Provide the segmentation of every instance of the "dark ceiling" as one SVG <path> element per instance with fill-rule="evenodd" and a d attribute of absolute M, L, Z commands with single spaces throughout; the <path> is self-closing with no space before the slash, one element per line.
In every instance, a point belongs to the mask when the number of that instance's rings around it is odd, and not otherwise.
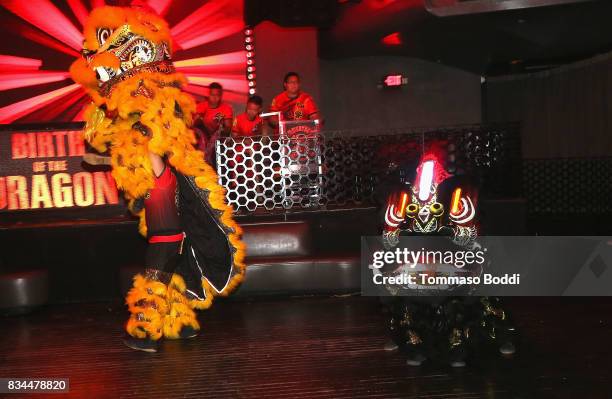
<path fill-rule="evenodd" d="M 491 0 L 354 0 L 340 2 L 336 23 L 330 28 L 320 30 L 320 57 L 325 58 L 338 58 L 374 55 L 400 55 L 421 58 L 453 66 L 486 76 L 542 70 L 589 57 L 612 50 L 612 0 L 574 2 L 567 4 L 529 7 L 534 4 L 543 4 L 569 0 L 498 0 L 499 4 L 521 3 L 523 8 L 490 12 L 472 12 L 478 7 L 470 7 L 469 14 L 439 17 L 427 10 L 426 6 L 434 2 L 476 5 L 478 1 L 492 3 Z M 389 44 L 384 44 L 382 40 L 386 35 L 392 35 Z"/>

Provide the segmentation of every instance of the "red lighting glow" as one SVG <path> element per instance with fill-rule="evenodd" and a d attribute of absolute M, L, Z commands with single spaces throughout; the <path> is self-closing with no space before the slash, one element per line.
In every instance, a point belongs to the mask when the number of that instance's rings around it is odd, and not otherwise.
<path fill-rule="evenodd" d="M 83 90 L 71 81 L 68 74 L 68 69 L 73 60 L 78 57 L 82 42 L 82 26 L 92 8 L 101 5 L 126 5 L 126 0 L 66 0 L 66 6 L 59 8 L 50 0 L 23 1 L 19 0 L 2 0 L 0 6 L 10 12 L 2 14 L 0 30 L 24 38 L 21 42 L 5 46 L 0 55 L 0 92 L 8 95 L 0 95 L 0 123 L 82 120 L 82 106 L 89 101 Z M 246 33 L 253 34 L 252 29 L 246 29 L 243 20 L 243 2 L 232 0 L 210 0 L 198 2 L 181 2 L 173 0 L 145 0 L 146 4 L 161 15 L 166 15 L 176 44 L 174 58 L 177 69 L 186 75 L 189 82 L 187 90 L 196 96 L 196 101 L 208 94 L 204 87 L 214 81 L 220 82 L 225 88 L 224 99 L 241 109 L 250 91 L 245 72 L 245 67 L 253 64 L 253 58 L 246 60 L 244 47 L 224 43 L 241 43 Z M 32 54 L 31 59 L 25 54 Z"/>
<path fill-rule="evenodd" d="M 403 44 L 403 42 L 399 32 L 394 32 L 382 38 L 381 42 L 385 45 L 388 46 L 399 46 Z"/>
<path fill-rule="evenodd" d="M 42 64 L 42 60 L 28 58 L 5 55 L 0 55 L 0 67 L 2 71 L 9 71 L 13 70 L 17 71 L 22 70 L 36 70 L 40 68 Z"/>
<path fill-rule="evenodd" d="M 83 35 L 60 10 L 48 0 L 29 1 L 15 0 L 2 1 L 2 4 L 5 8 L 37 28 L 51 36 L 66 44 L 73 49 L 78 51 L 82 48 Z"/>
<path fill-rule="evenodd" d="M 70 77 L 68 72 L 38 71 L 34 72 L 22 73 L 10 73 L 2 74 L 2 79 L 0 82 L 0 91 L 23 87 L 36 85 L 45 83 L 61 81 L 69 78 Z"/>
<path fill-rule="evenodd" d="M 242 14 L 242 2 L 238 2 L 233 0 L 216 0 L 207 2 L 184 19 L 172 27 L 171 32 L 176 43 L 183 49 L 187 49 L 202 45 L 242 31 L 244 28 L 244 24 Z"/>
<path fill-rule="evenodd" d="M 164 16 L 168 11 L 169 7 L 172 2 L 172 0 L 149 0 L 148 5 L 154 9 L 159 15 Z"/>
<path fill-rule="evenodd" d="M 81 25 L 81 26 L 85 23 L 88 13 L 87 9 L 86 8 L 81 1 L 82 0 L 67 0 L 67 2 L 72 12 L 76 17 Z"/>
<path fill-rule="evenodd" d="M 82 90 L 78 84 L 74 83 L 71 85 L 46 93 L 17 102 L 4 107 L 0 108 L 0 123 L 11 123 L 25 115 L 57 101 L 60 104 L 65 95 L 77 90 Z"/>

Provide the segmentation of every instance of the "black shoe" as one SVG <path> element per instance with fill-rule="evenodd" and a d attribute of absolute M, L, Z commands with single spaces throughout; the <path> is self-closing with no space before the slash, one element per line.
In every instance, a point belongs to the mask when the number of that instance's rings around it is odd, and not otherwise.
<path fill-rule="evenodd" d="M 398 345 L 392 339 L 388 339 L 390 340 L 386 341 L 383 347 L 383 350 L 390 352 L 395 351 L 399 349 Z"/>
<path fill-rule="evenodd" d="M 465 360 L 461 359 L 457 359 L 449 362 L 449 365 L 454 368 L 462 368 L 466 366 L 466 364 Z"/>
<path fill-rule="evenodd" d="M 144 339 L 136 338 L 131 336 L 123 339 L 123 343 L 128 347 L 132 349 L 152 353 L 158 352 L 159 345 L 158 341 L 155 341 L 148 338 Z"/>
<path fill-rule="evenodd" d="M 499 348 L 499 352 L 504 356 L 509 357 L 515 354 L 516 350 L 516 348 L 514 344 L 510 341 L 503 343 Z"/>
<path fill-rule="evenodd" d="M 190 326 L 184 326 L 181 330 L 179 334 L 180 339 L 185 339 L 194 338 L 198 336 L 200 331 L 195 329 Z"/>
<path fill-rule="evenodd" d="M 449 361 L 449 365 L 454 368 L 461 368 L 466 366 L 467 365 L 466 360 L 466 350 L 460 346 L 452 351 L 451 352 Z"/>
<path fill-rule="evenodd" d="M 409 355 L 407 360 L 406 363 L 407 365 L 416 367 L 421 366 L 424 361 L 428 359 L 420 352 L 416 352 Z"/>

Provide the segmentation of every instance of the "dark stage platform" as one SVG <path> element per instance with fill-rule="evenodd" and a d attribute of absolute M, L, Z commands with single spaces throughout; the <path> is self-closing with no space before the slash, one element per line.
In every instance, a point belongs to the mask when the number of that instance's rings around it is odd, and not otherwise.
<path fill-rule="evenodd" d="M 57 305 L 26 316 L 3 318 L 0 339 L 0 377 L 70 377 L 70 394 L 64 397 L 84 398 L 422 398 L 610 398 L 612 346 L 612 301 L 602 298 L 514 298 L 506 303 L 514 314 L 522 334 L 520 355 L 513 359 L 483 359 L 464 369 L 452 369 L 444 365 L 426 365 L 419 369 L 406 366 L 403 354 L 383 352 L 385 333 L 379 303 L 376 298 L 352 297 L 302 297 L 250 301 L 227 300 L 201 315 L 204 335 L 186 342 L 164 342 L 160 353 L 152 354 L 132 351 L 121 344 L 122 324 L 128 315 L 120 303 L 108 303 Z M 7 395 L 11 398 L 35 396 Z"/>

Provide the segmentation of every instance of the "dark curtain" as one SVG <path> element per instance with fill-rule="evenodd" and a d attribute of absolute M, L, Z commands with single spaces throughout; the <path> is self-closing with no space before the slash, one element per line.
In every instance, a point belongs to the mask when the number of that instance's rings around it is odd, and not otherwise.
<path fill-rule="evenodd" d="M 484 90 L 485 100 L 483 116 L 487 122 L 505 122 L 516 121 L 522 123 L 522 149 L 524 158 L 536 158 L 601 157 L 612 156 L 612 52 L 588 60 L 544 72 L 515 76 L 492 78 L 488 80 Z"/>

